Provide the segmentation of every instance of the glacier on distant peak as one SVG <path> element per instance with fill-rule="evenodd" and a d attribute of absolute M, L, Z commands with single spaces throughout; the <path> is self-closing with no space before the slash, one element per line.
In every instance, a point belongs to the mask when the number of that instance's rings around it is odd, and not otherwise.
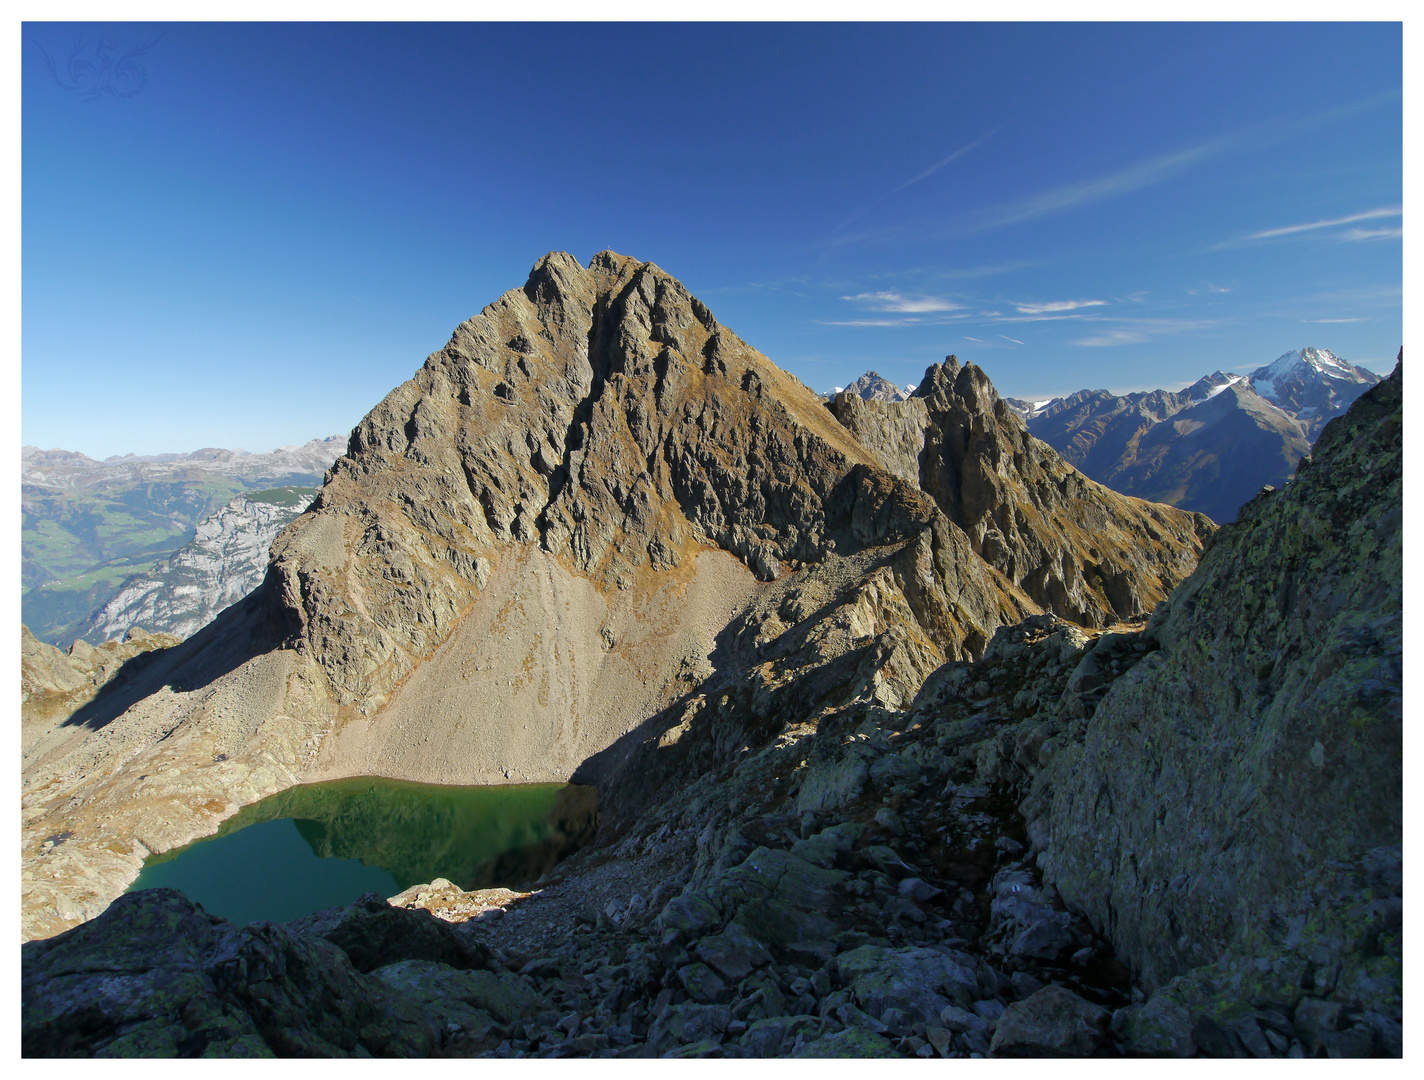
<path fill-rule="evenodd" d="M 1270 364 L 1256 369 L 1249 376 L 1251 386 L 1258 395 L 1296 417 L 1312 440 L 1326 421 L 1344 411 L 1360 394 L 1380 381 L 1380 376 L 1339 357 L 1328 349 L 1306 347 L 1285 353 Z"/>

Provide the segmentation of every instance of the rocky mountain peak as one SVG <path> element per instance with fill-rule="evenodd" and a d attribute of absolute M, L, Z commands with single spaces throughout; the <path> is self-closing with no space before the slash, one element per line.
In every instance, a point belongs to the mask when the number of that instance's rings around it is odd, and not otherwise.
<path fill-rule="evenodd" d="M 1256 369 L 1249 376 L 1250 385 L 1257 394 L 1288 413 L 1298 421 L 1309 439 L 1313 439 L 1331 418 L 1342 413 L 1365 391 L 1380 382 L 1380 376 L 1340 358 L 1327 349 L 1307 347 L 1286 353 L 1270 364 Z"/>
<path fill-rule="evenodd" d="M 949 354 L 942 363 L 930 366 L 911 396 L 915 398 L 928 398 L 938 394 L 951 392 L 956 379 L 962 369 L 956 355 Z"/>
<path fill-rule="evenodd" d="M 834 404 L 836 417 L 893 472 L 916 483 L 969 538 L 977 554 L 1014 582 L 1039 604 L 1061 616 L 1091 627 L 1142 616 L 1189 571 L 1211 526 L 1205 518 L 1125 498 L 1083 477 L 1048 446 L 1030 436 L 1022 418 L 999 396 L 983 369 L 950 356 L 927 370 L 911 399 L 900 403 L 866 402 L 843 393 Z"/>
<path fill-rule="evenodd" d="M 883 490 L 871 474 L 878 462 L 808 389 L 729 331 L 681 283 L 653 264 L 602 251 L 585 268 L 565 252 L 540 258 L 526 282 L 456 328 L 450 342 L 362 420 L 311 513 L 277 539 L 272 567 L 285 622 L 323 656 L 363 654 L 373 670 L 407 671 L 448 633 L 507 544 L 531 544 L 607 591 L 636 589 L 712 547 L 732 553 L 764 581 L 838 550 L 884 541 L 895 518 L 911 530 L 928 526 L 937 508 L 911 485 Z M 857 513 L 858 501 L 896 509 L 893 515 Z M 332 626 L 321 612 L 352 611 Z"/>
<path fill-rule="evenodd" d="M 843 392 L 855 394 L 865 400 L 900 401 L 908 398 L 907 392 L 874 371 L 868 371 L 847 386 Z"/>

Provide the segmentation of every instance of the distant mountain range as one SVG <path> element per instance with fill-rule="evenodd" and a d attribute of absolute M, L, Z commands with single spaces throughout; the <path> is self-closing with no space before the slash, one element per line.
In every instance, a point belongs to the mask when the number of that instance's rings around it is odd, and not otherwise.
<path fill-rule="evenodd" d="M 1219 522 L 1233 521 L 1240 506 L 1265 486 L 1283 487 L 1327 421 L 1343 412 L 1381 377 L 1324 349 L 1306 348 L 1288 353 L 1244 376 L 1217 371 L 1179 392 L 1160 390 L 1118 396 L 1106 390 L 1084 390 L 1069 396 L 1037 401 L 1005 397 L 1004 401 L 1024 419 L 1031 434 L 1050 444 L 1087 476 L 1125 494 L 1202 512 Z"/>
<path fill-rule="evenodd" d="M 129 455 L 98 461 L 78 452 L 22 447 L 22 620 L 41 641 L 68 644 L 131 575 L 160 570 L 167 557 L 193 539 L 197 524 L 242 493 L 282 486 L 319 487 L 326 471 L 346 449 L 346 437 L 336 436 L 256 454 L 211 447 L 187 454 Z"/>
<path fill-rule="evenodd" d="M 123 637 L 134 627 L 186 638 L 209 623 L 221 610 L 243 598 L 261 583 L 267 567 L 269 547 L 280 531 L 306 509 L 319 489 L 312 487 L 283 487 L 238 495 L 222 508 L 197 524 L 195 539 L 171 555 L 164 564 L 126 579 L 112 598 L 79 629 L 78 637 L 96 643 Z"/>
<path fill-rule="evenodd" d="M 130 454 L 97 461 L 81 453 L 59 449 L 44 450 L 30 445 L 22 447 L 22 484 L 57 491 L 91 491 L 139 483 L 170 482 L 186 478 L 195 472 L 230 478 L 249 488 L 298 477 L 320 478 L 346 447 L 346 437 L 334 436 L 323 439 L 313 439 L 303 445 L 282 447 L 263 453 L 207 447 L 190 453 L 172 453 L 142 456 Z"/>

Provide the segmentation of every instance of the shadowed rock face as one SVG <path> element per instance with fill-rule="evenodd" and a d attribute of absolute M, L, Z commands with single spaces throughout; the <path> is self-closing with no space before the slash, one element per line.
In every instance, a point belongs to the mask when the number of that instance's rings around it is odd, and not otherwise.
<path fill-rule="evenodd" d="M 968 537 L 975 552 L 1045 608 L 1088 627 L 1142 617 L 1191 571 L 1212 525 L 1205 517 L 1125 497 L 1083 477 L 1047 445 L 1031 437 L 1019 416 L 1000 399 L 982 370 L 971 364 L 961 367 L 953 356 L 928 370 L 909 401 L 898 403 L 866 402 L 851 393 L 838 395 L 833 407 L 837 418 L 893 473 L 919 485 Z"/>
<path fill-rule="evenodd" d="M 1236 980 L 1236 994 L 1290 1002 L 1304 991 L 1393 1015 L 1399 1008 L 1399 849 L 1402 832 L 1402 377 L 1400 369 L 1325 428 L 1309 458 L 1285 490 L 1264 493 L 1244 507 L 1237 522 L 1219 532 L 1195 573 L 1156 611 L 1146 636 L 1159 646 L 1108 691 L 1082 747 L 1059 755 L 1047 773 L 1053 801 L 1029 831 L 1047 854 L 1044 869 L 1070 904 L 1110 931 L 1119 951 L 1153 987 L 1200 965 L 1217 965 L 1208 986 Z M 1260 967 L 1259 955 L 1280 960 Z"/>

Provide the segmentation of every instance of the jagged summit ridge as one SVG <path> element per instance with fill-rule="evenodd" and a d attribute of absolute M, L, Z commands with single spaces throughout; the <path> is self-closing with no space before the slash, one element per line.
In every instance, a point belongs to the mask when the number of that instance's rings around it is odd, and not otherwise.
<path fill-rule="evenodd" d="M 1090 627 L 1143 616 L 1189 572 L 1212 525 L 1203 517 L 1127 498 L 1085 478 L 1045 444 L 1031 437 L 1020 416 L 1000 398 L 983 370 L 952 357 L 929 368 L 909 399 L 900 403 L 866 402 L 848 392 L 838 395 L 833 405 L 838 419 L 878 456 L 885 468 L 918 485 L 969 538 L 976 553 L 1046 609 Z"/>

